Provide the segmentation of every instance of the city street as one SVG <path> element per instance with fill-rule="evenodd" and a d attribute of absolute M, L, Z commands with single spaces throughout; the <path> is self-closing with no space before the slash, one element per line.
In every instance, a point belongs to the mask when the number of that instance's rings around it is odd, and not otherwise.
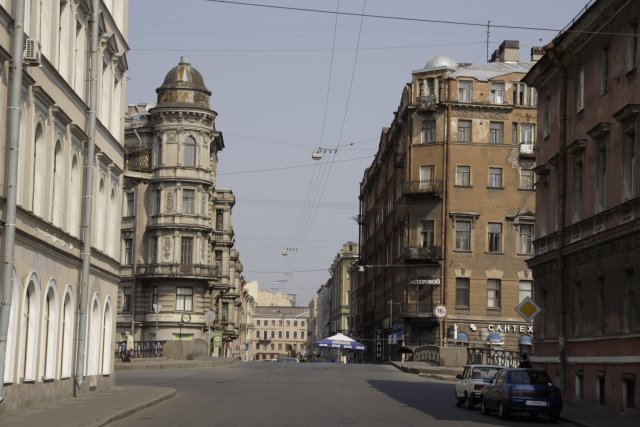
<path fill-rule="evenodd" d="M 375 365 L 312 363 L 249 362 L 236 364 L 225 368 L 174 370 L 146 370 L 118 372 L 118 385 L 144 385 L 170 387 L 177 389 L 176 397 L 112 424 L 116 426 L 206 425 L 235 426 L 259 425 L 264 426 L 337 426 L 341 425 L 384 426 L 465 426 L 510 425 L 514 426 L 551 425 L 546 419 L 531 420 L 525 415 L 517 415 L 504 422 L 494 415 L 486 416 L 481 414 L 479 408 L 468 410 L 455 407 L 453 395 L 453 383 L 423 378 L 413 374 L 404 373 L 389 365 Z"/>

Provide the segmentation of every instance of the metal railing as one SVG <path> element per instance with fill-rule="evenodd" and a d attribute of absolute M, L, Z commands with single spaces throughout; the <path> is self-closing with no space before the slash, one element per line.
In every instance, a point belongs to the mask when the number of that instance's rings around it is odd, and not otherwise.
<path fill-rule="evenodd" d="M 128 352 L 130 357 L 139 358 L 154 358 L 163 357 L 164 355 L 163 351 L 166 340 L 164 341 L 135 341 L 133 345 L 133 352 L 131 353 L 126 347 L 126 341 L 116 342 L 116 346 L 115 357 L 122 357 L 122 353 Z"/>
<path fill-rule="evenodd" d="M 136 275 L 141 276 L 189 276 L 212 277 L 216 277 L 220 275 L 220 269 L 215 266 L 199 264 L 138 264 L 136 267 Z"/>
<path fill-rule="evenodd" d="M 521 360 L 521 352 L 508 350 L 485 348 L 468 348 L 468 364 L 487 364 L 508 367 L 518 367 Z"/>

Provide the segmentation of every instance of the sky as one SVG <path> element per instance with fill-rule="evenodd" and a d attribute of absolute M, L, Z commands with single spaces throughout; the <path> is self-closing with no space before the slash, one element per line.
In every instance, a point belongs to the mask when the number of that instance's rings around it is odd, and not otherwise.
<path fill-rule="evenodd" d="M 505 40 L 519 40 L 521 60 L 529 60 L 530 47 L 544 45 L 581 13 L 589 0 L 393 0 L 247 0 L 254 5 L 207 0 L 130 0 L 127 104 L 156 103 L 156 91 L 167 73 L 185 55 L 200 73 L 212 94 L 210 107 L 217 112 L 216 127 L 224 136 L 225 148 L 219 155 L 217 186 L 231 188 L 236 197 L 232 223 L 246 281 L 258 280 L 262 289 L 295 294 L 298 306 L 305 306 L 330 276 L 329 269 L 345 241 L 358 242 L 358 199 L 363 173 L 375 157 L 382 128 L 390 125 L 405 84 L 411 80 L 411 72 L 422 68 L 434 55 L 449 55 L 459 62 L 483 64 L 489 55 Z M 316 149 L 321 151 L 322 159 L 311 159 Z"/>

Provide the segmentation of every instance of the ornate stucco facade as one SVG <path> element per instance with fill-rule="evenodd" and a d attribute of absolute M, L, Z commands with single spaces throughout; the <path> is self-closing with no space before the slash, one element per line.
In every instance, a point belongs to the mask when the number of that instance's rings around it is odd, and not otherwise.
<path fill-rule="evenodd" d="M 32 50 L 24 56 L 26 63 L 22 75 L 16 196 L 15 246 L 11 290 L 11 303 L 0 310 L 10 310 L 4 369 L 4 387 L 0 412 L 61 399 L 96 388 L 114 385 L 113 349 L 120 256 L 119 227 L 124 175 L 123 116 L 128 67 L 127 62 L 127 1 L 98 1 L 98 11 L 93 10 L 91 1 L 44 1 L 26 0 L 24 26 L 26 43 Z M 5 64 L 19 65 L 10 57 L 16 2 L 0 2 L 0 57 Z M 1 216 L 0 241 L 5 242 L 9 150 L 0 150 L 0 162 L 3 166 L 0 205 Z M 7 66 L 0 69 L 1 135 L 8 135 L 7 105 L 12 77 Z M 98 13 L 98 80 L 91 79 L 90 57 L 93 13 Z M 90 89 L 92 80 L 97 86 L 97 120 L 92 127 Z M 92 216 L 83 204 L 83 195 L 91 178 Z M 88 280 L 81 284 L 83 258 L 90 263 Z M 83 250 L 85 232 L 90 232 L 91 251 Z M 83 366 L 76 356 L 80 348 L 77 342 L 85 345 Z M 89 138 L 95 142 L 95 156 L 89 159 Z M 86 324 L 86 334 L 80 335 L 79 323 Z M 86 310 L 79 306 L 86 294 Z M 84 311 L 86 322 L 78 321 Z M 96 128 L 94 140 L 90 127 Z"/>
<path fill-rule="evenodd" d="M 218 154 L 224 147 L 222 134 L 215 127 L 216 112 L 210 108 L 210 91 L 206 88 L 202 76 L 189 62 L 188 58 L 182 57 L 179 64 L 168 72 L 162 85 L 157 90 L 158 104 L 131 106 L 126 117 L 126 160 L 125 204 L 122 221 L 123 266 L 118 303 L 118 332 L 131 331 L 136 342 L 204 339 L 210 341 L 209 329 L 222 334 L 222 347 L 213 346 L 214 355 L 239 355 L 238 343 L 242 286 L 242 267 L 234 243 L 231 214 L 236 199 L 231 190 L 215 186 Z M 215 322 L 210 321 L 211 314 L 215 312 Z"/>

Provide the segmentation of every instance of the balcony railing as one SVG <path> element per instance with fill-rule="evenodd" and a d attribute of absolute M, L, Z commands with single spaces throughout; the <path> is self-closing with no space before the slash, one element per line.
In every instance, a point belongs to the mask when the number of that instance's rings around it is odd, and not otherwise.
<path fill-rule="evenodd" d="M 519 152 L 520 156 L 525 157 L 535 157 L 535 149 L 533 143 L 521 143 L 519 147 Z"/>
<path fill-rule="evenodd" d="M 411 181 L 405 182 L 404 190 L 404 194 L 430 194 L 441 195 L 442 193 L 443 185 L 442 180 L 420 180 L 416 181 Z"/>
<path fill-rule="evenodd" d="M 216 266 L 196 264 L 139 264 L 137 267 L 136 275 L 140 276 L 157 277 L 155 276 L 174 277 L 185 276 L 208 277 L 216 277 L 220 275 L 220 271 Z"/>
<path fill-rule="evenodd" d="M 404 247 L 404 260 L 437 260 L 442 258 L 441 247 L 439 246 L 428 246 L 424 247 Z"/>
<path fill-rule="evenodd" d="M 418 110 L 433 110 L 436 108 L 437 104 L 437 100 L 436 96 L 432 95 L 430 95 L 426 96 L 418 97 L 417 102 L 417 106 Z"/>
<path fill-rule="evenodd" d="M 421 303 L 415 304 L 401 304 L 401 314 L 405 317 L 434 317 L 433 312 L 433 307 L 428 304 Z"/>

